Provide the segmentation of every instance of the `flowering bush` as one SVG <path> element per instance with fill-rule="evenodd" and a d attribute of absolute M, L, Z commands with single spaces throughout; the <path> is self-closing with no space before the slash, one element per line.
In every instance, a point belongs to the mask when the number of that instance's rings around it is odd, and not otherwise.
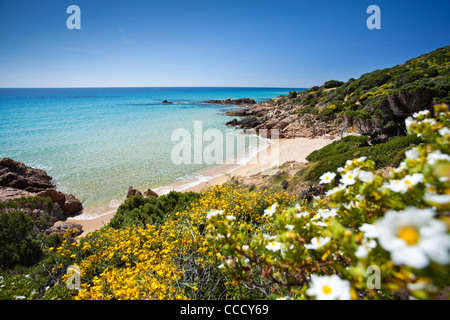
<path fill-rule="evenodd" d="M 58 265 L 51 271 L 57 273 L 71 264 L 80 267 L 81 281 L 81 289 L 75 299 L 213 299 L 234 297 L 233 288 L 227 289 L 227 281 L 218 267 L 218 261 L 215 255 L 216 247 L 206 239 L 204 229 L 207 218 L 217 214 L 223 215 L 228 222 L 234 220 L 238 223 L 246 221 L 256 225 L 265 222 L 264 210 L 274 201 L 285 206 L 294 205 L 294 199 L 284 193 L 270 193 L 266 191 L 245 192 L 230 185 L 213 186 L 204 192 L 200 200 L 191 204 L 184 211 L 171 213 L 166 219 L 155 224 L 129 226 L 119 229 L 108 227 L 90 234 L 76 242 L 71 242 L 68 238 L 55 250 L 59 255 Z M 71 277 L 68 273 L 62 279 L 63 284 Z"/>
<path fill-rule="evenodd" d="M 4 296 L 89 299 L 368 299 L 416 298 L 423 299 L 447 298 L 450 256 L 450 237 L 448 233 L 450 202 L 450 113 L 446 105 L 437 105 L 434 119 L 428 111 L 418 112 L 405 121 L 410 135 L 419 135 L 424 142 L 405 152 L 405 160 L 385 178 L 375 170 L 375 162 L 365 157 L 349 160 L 335 172 L 326 172 L 318 180 L 329 188 L 324 197 L 316 197 L 312 203 L 300 202 L 283 192 L 277 193 L 257 190 L 249 191 L 231 184 L 210 187 L 195 201 L 179 211 L 167 212 L 167 216 L 153 224 L 121 225 L 117 228 L 106 227 L 76 241 L 68 235 L 62 243 L 46 246 L 45 274 L 53 280 L 36 286 L 37 295 L 13 288 L 6 290 L 5 284 L 20 283 L 18 279 L 10 277 L 1 278 L 0 291 Z M 81 290 L 68 290 L 65 285 L 72 275 L 65 274 L 69 265 L 79 268 L 81 279 Z M 35 281 L 34 275 L 25 281 Z"/>
<path fill-rule="evenodd" d="M 450 243 L 447 214 L 450 209 L 450 114 L 447 105 L 436 105 L 434 119 L 429 111 L 418 112 L 405 120 L 409 134 L 420 136 L 424 142 L 405 153 L 406 158 L 386 179 L 375 172 L 375 163 L 365 157 L 349 160 L 334 173 L 326 172 L 320 179 L 320 183 L 330 186 L 326 196 L 308 205 L 301 203 L 287 209 L 275 204 L 266 210 L 266 222 L 256 227 L 250 223 L 235 219 L 219 211 L 208 216 L 207 237 L 217 245 L 221 269 L 237 285 L 263 292 L 266 297 L 305 299 L 383 299 L 412 297 L 426 299 L 445 297 L 449 279 Z"/>

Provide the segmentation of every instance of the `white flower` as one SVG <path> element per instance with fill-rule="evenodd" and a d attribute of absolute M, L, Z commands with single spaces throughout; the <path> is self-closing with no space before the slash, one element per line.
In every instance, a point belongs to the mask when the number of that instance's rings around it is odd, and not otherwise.
<path fill-rule="evenodd" d="M 319 209 L 315 218 L 316 219 L 320 219 L 320 218 L 324 219 L 328 219 L 329 218 L 337 215 L 337 209 L 333 208 L 331 209 Z"/>
<path fill-rule="evenodd" d="M 236 218 L 236 217 L 231 215 L 227 215 L 226 218 L 226 219 L 231 220 L 235 220 Z"/>
<path fill-rule="evenodd" d="M 243 245 L 242 248 L 243 251 L 248 251 L 249 247 L 248 245 Z"/>
<path fill-rule="evenodd" d="M 368 239 L 365 237 L 364 237 L 361 245 L 357 247 L 357 251 L 355 252 L 355 256 L 359 258 L 366 258 L 368 254 L 371 250 L 377 246 L 377 242 L 376 241 L 372 239 Z"/>
<path fill-rule="evenodd" d="M 449 205 L 450 203 L 450 194 L 439 194 L 427 191 L 424 195 L 423 200 L 429 204 L 436 205 Z"/>
<path fill-rule="evenodd" d="M 423 182 L 424 176 L 425 175 L 418 173 L 414 173 L 416 174 L 405 176 L 403 179 L 399 180 L 390 180 L 388 184 L 383 184 L 383 188 L 384 187 L 394 192 L 403 194 L 407 192 L 409 188 L 419 183 Z"/>
<path fill-rule="evenodd" d="M 290 231 L 291 231 L 295 228 L 294 227 L 293 225 L 289 225 L 289 224 L 284 227 Z"/>
<path fill-rule="evenodd" d="M 430 111 L 428 110 L 423 110 L 418 112 L 417 112 L 412 115 L 414 116 L 412 117 L 417 118 L 422 115 L 426 116 L 429 115 Z"/>
<path fill-rule="evenodd" d="M 445 127 L 443 128 L 438 131 L 441 136 L 445 136 L 446 134 L 450 134 L 450 129 L 447 127 Z"/>
<path fill-rule="evenodd" d="M 378 238 L 378 241 L 383 248 L 391 253 L 391 257 L 393 262 L 398 265 L 403 264 L 411 266 L 415 268 L 423 268 L 429 265 L 429 259 L 444 265 L 450 263 L 450 236 L 446 234 L 447 229 L 445 224 L 437 219 L 433 219 L 434 213 L 433 209 L 420 209 L 413 207 L 410 207 L 400 212 L 388 210 L 383 218 L 376 223 L 375 227 Z"/>
<path fill-rule="evenodd" d="M 296 214 L 297 219 L 298 218 L 305 217 L 309 217 L 309 215 L 310 215 L 308 211 L 303 211 Z"/>
<path fill-rule="evenodd" d="M 431 165 L 434 165 L 436 161 L 450 161 L 450 156 L 446 154 L 443 154 L 440 150 L 436 150 L 431 153 L 428 154 L 427 163 Z"/>
<path fill-rule="evenodd" d="M 405 193 L 408 189 L 408 187 L 400 180 L 394 179 L 396 180 L 390 180 L 389 183 L 385 183 L 384 182 L 383 187 L 397 193 Z"/>
<path fill-rule="evenodd" d="M 368 238 L 374 238 L 378 237 L 378 233 L 376 228 L 374 225 L 370 224 L 364 224 L 358 229 L 363 232 L 364 232 L 364 236 Z"/>
<path fill-rule="evenodd" d="M 278 251 L 282 249 L 282 243 L 275 241 L 271 241 L 267 246 L 266 244 L 266 249 L 270 250 L 274 252 Z"/>
<path fill-rule="evenodd" d="M 264 211 L 264 216 L 267 216 L 272 217 L 272 216 L 275 212 L 276 211 L 277 203 L 274 203 L 274 204 L 270 206 L 266 209 Z"/>
<path fill-rule="evenodd" d="M 338 275 L 323 276 L 311 275 L 311 282 L 307 291 L 305 292 L 310 296 L 315 296 L 317 300 L 351 300 L 350 289 L 350 282 L 346 280 L 342 280 Z"/>
<path fill-rule="evenodd" d="M 267 234 L 263 234 L 264 239 L 267 240 L 272 240 L 276 238 L 278 236 L 274 235 L 272 236 Z"/>
<path fill-rule="evenodd" d="M 367 158 L 368 157 L 364 156 L 362 157 L 361 157 L 357 159 L 356 158 L 356 162 L 362 162 L 366 160 Z"/>
<path fill-rule="evenodd" d="M 340 191 L 345 190 L 346 186 L 342 185 L 339 186 L 334 188 L 327 191 L 325 194 L 328 196 L 332 195 Z"/>
<path fill-rule="evenodd" d="M 328 227 L 328 225 L 324 222 L 320 221 L 314 222 L 316 221 L 311 221 L 312 224 L 316 226 L 324 227 Z"/>
<path fill-rule="evenodd" d="M 374 176 L 372 172 L 368 171 L 361 170 L 360 172 L 359 170 L 358 178 L 361 182 L 365 182 L 369 183 L 373 182 L 373 180 Z"/>
<path fill-rule="evenodd" d="M 423 182 L 424 176 L 423 174 L 419 173 L 413 173 L 415 174 L 405 176 L 402 180 L 406 185 L 416 185 L 419 183 Z"/>
<path fill-rule="evenodd" d="M 331 238 L 327 236 L 328 237 L 322 237 L 318 238 L 316 237 L 311 240 L 311 244 L 307 244 L 304 246 L 308 249 L 312 249 L 314 250 L 319 248 L 328 243 L 331 239 Z"/>
<path fill-rule="evenodd" d="M 424 119 L 422 122 L 422 123 L 426 123 L 432 125 L 436 124 L 436 121 L 433 119 L 431 119 L 427 118 L 429 119 Z"/>
<path fill-rule="evenodd" d="M 420 156 L 419 151 L 418 153 L 417 147 L 416 149 L 415 147 L 410 150 L 406 151 L 405 154 L 406 158 L 410 160 L 415 160 L 419 158 Z"/>
<path fill-rule="evenodd" d="M 405 125 L 408 130 L 409 128 L 414 121 L 415 120 L 411 117 L 407 117 L 405 120 Z"/>
<path fill-rule="evenodd" d="M 207 219 L 209 219 L 214 216 L 218 214 L 223 214 L 223 210 L 211 210 L 206 216 Z"/>
<path fill-rule="evenodd" d="M 347 186 L 355 184 L 355 179 L 357 176 L 359 172 L 359 170 L 354 169 L 356 170 L 351 170 L 344 174 L 341 179 L 340 182 L 343 186 Z"/>
<path fill-rule="evenodd" d="M 280 297 L 275 300 L 294 300 L 289 296 L 283 296 L 285 297 Z"/>
<path fill-rule="evenodd" d="M 324 174 L 320 177 L 320 180 L 319 184 L 324 184 L 324 183 L 328 184 L 332 182 L 332 181 L 336 176 L 336 174 L 334 173 L 328 172 Z"/>

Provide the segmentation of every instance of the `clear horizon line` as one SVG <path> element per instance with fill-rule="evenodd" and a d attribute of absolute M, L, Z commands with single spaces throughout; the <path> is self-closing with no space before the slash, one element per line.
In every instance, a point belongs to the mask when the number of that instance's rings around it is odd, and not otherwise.
<path fill-rule="evenodd" d="M 285 88 L 306 89 L 310 87 L 286 86 L 65 86 L 55 87 L 51 86 L 33 87 L 29 87 L 25 86 L 21 87 L 12 87 L 14 86 L 8 87 L 0 86 L 0 89 L 64 89 L 87 88 L 281 88 L 279 89 Z"/>

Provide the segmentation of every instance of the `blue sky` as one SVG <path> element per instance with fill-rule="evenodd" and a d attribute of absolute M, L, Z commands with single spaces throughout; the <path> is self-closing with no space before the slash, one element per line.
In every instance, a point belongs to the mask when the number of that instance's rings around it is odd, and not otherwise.
<path fill-rule="evenodd" d="M 195 86 L 306 87 L 320 84 L 329 79 L 346 80 L 374 70 L 396 65 L 419 55 L 450 44 L 449 0 L 334 1 L 267 0 L 129 0 L 125 1 L 107 0 L 0 0 L 0 87 L 92 87 Z M 81 30 L 70 30 L 66 27 L 67 7 L 74 4 L 81 8 Z M 367 7 L 374 4 L 381 8 L 381 30 L 370 30 L 366 27 Z"/>

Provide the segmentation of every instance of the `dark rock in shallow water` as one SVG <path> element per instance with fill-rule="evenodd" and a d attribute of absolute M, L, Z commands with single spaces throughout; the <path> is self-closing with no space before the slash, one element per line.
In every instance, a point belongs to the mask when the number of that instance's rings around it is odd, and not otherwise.
<path fill-rule="evenodd" d="M 0 202 L 7 201 L 23 197 L 37 196 L 50 198 L 54 204 L 58 204 L 61 210 L 66 214 L 74 214 L 82 211 L 82 202 L 72 195 L 67 195 L 62 192 L 56 190 L 54 185 L 51 183 L 52 177 L 42 170 L 28 167 L 24 163 L 7 158 L 0 158 Z"/>
<path fill-rule="evenodd" d="M 245 98 L 233 99 L 228 98 L 224 100 L 213 100 L 203 101 L 203 103 L 213 104 L 230 105 L 249 105 L 256 104 L 256 101 L 252 99 L 248 98 Z"/>
<path fill-rule="evenodd" d="M 173 102 L 170 102 L 166 100 L 165 100 L 161 103 L 166 104 L 173 104 Z"/>
<path fill-rule="evenodd" d="M 62 207 L 63 212 L 66 214 L 75 214 L 81 211 L 82 209 L 82 205 L 81 201 L 77 199 L 74 195 L 70 194 L 68 195 L 66 195 L 66 197 L 64 205 Z"/>
<path fill-rule="evenodd" d="M 127 197 L 128 198 L 130 198 L 137 195 L 141 195 L 142 197 L 142 193 L 139 190 L 135 189 L 131 186 L 130 186 L 128 190 Z"/>
<path fill-rule="evenodd" d="M 37 192 L 42 191 L 48 188 L 52 188 L 55 186 L 50 182 L 53 178 L 44 171 L 39 169 L 35 169 L 27 166 L 24 163 L 7 158 L 0 158 L 0 186 L 9 187 L 24 190 L 30 192 Z"/>
<path fill-rule="evenodd" d="M 148 189 L 148 190 L 144 192 L 144 195 L 148 197 L 149 196 L 159 197 L 159 195 L 157 193 L 150 189 Z"/>

